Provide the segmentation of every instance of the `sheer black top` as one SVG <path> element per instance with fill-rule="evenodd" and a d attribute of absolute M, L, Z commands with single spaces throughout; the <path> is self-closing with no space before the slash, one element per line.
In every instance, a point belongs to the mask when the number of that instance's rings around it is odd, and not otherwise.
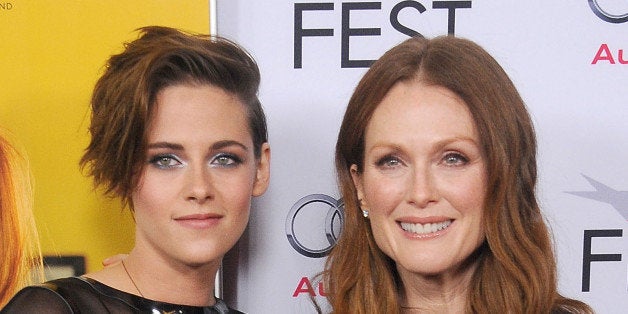
<path fill-rule="evenodd" d="M 221 300 L 217 298 L 214 306 L 203 307 L 173 304 L 151 300 L 118 290 L 91 279 L 83 277 L 71 277 L 50 281 L 43 284 L 26 287 L 18 292 L 0 312 L 1 314 L 22 313 L 57 313 L 61 314 L 72 313 L 148 313 L 201 314 L 237 314 L 242 312 L 231 309 Z"/>

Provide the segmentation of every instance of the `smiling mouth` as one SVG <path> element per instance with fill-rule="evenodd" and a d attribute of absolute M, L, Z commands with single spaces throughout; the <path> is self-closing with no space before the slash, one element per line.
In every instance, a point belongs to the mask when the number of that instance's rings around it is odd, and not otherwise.
<path fill-rule="evenodd" d="M 404 231 L 422 235 L 433 233 L 443 230 L 447 228 L 452 224 L 452 220 L 446 220 L 446 221 L 435 223 L 425 223 L 427 224 L 400 222 L 401 227 Z"/>

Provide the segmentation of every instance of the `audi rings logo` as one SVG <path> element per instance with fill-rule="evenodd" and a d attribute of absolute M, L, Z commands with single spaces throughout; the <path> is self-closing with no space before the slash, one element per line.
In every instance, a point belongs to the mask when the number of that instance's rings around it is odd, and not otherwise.
<path fill-rule="evenodd" d="M 623 23 L 628 22 L 628 13 L 618 15 L 609 13 L 603 9 L 599 4 L 599 0 L 588 0 L 589 5 L 594 13 L 600 18 L 605 21 L 611 23 Z"/>
<path fill-rule="evenodd" d="M 293 205 L 287 217 L 285 225 L 286 233 L 289 242 L 294 249 L 299 253 L 307 257 L 314 258 L 319 258 L 328 255 L 335 244 L 342 230 L 342 226 L 344 219 L 344 205 L 342 199 L 338 200 L 327 195 L 321 194 L 311 194 L 300 199 Z M 322 231 L 324 225 L 324 236 Z"/>

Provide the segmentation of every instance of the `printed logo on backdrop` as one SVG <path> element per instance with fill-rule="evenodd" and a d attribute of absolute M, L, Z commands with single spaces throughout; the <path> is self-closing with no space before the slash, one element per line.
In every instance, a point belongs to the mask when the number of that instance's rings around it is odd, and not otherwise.
<path fill-rule="evenodd" d="M 344 205 L 342 199 L 338 200 L 330 196 L 323 194 L 311 194 L 300 199 L 293 205 L 286 218 L 285 228 L 287 239 L 296 252 L 306 257 L 313 258 L 321 258 L 327 256 L 336 243 L 339 236 L 342 231 L 342 226 L 344 219 Z M 305 294 L 310 297 L 321 296 L 325 296 L 322 281 L 312 283 L 309 277 L 303 276 L 299 281 L 291 297 L 297 297 L 301 294 Z M 318 290 L 314 289 L 316 285 Z"/>
<path fill-rule="evenodd" d="M 592 238 L 623 238 L 623 229 L 601 229 L 597 230 L 584 230 L 583 245 L 582 292 L 590 292 L 591 270 L 591 262 L 617 262 L 622 260 L 622 254 L 618 253 L 610 254 L 592 254 Z M 628 191 L 620 191 L 612 188 L 590 177 L 582 175 L 595 189 L 595 191 L 571 191 L 566 193 L 593 200 L 605 203 L 610 205 L 622 216 L 625 221 L 628 221 Z"/>
<path fill-rule="evenodd" d="M 388 21 L 373 22 L 374 27 L 364 28 L 357 28 L 352 26 L 351 19 L 353 15 L 365 10 L 382 10 L 382 2 L 343 2 L 341 8 L 341 43 L 340 48 L 341 68 L 368 68 L 375 60 L 352 59 L 350 49 L 351 37 L 362 36 L 381 36 L 381 26 L 388 23 L 397 31 L 408 36 L 423 36 L 419 31 L 402 24 L 399 20 L 400 12 L 408 10 L 416 13 L 416 19 L 421 18 L 421 14 L 429 12 L 428 8 L 431 3 L 431 10 L 448 10 L 447 20 L 443 22 L 448 34 L 455 35 L 455 22 L 458 9 L 471 9 L 472 1 L 407 1 L 399 1 L 390 11 Z M 303 68 L 303 41 L 306 37 L 308 41 L 325 40 L 317 37 L 331 37 L 336 36 L 336 29 L 330 28 L 303 28 L 303 21 L 304 15 L 314 19 L 316 15 L 337 13 L 334 2 L 320 2 L 316 3 L 294 3 L 294 69 Z M 307 47 L 317 47 L 312 44 Z"/>
<path fill-rule="evenodd" d="M 5 11 L 9 11 L 13 9 L 14 7 L 12 3 L 10 2 L 0 2 L 0 12 Z"/>
<path fill-rule="evenodd" d="M 311 194 L 300 199 L 293 205 L 286 218 L 285 229 L 288 240 L 292 247 L 299 253 L 304 256 L 311 258 L 319 258 L 327 256 L 337 241 L 338 237 L 342 230 L 342 226 L 344 219 L 344 209 L 342 199 L 338 200 L 330 196 L 322 194 Z"/>
<path fill-rule="evenodd" d="M 620 8 L 626 10 L 618 14 L 614 14 L 609 12 L 603 8 L 600 4 L 600 0 L 588 0 L 589 5 L 593 12 L 601 19 L 607 22 L 612 23 L 623 23 L 628 22 L 628 9 L 624 8 Z M 609 5 L 609 1 L 603 1 L 605 5 Z M 608 10 L 613 9 L 609 8 Z"/>
<path fill-rule="evenodd" d="M 614 49 L 610 48 L 608 44 L 604 43 L 601 44 L 592 61 L 591 64 L 596 64 L 599 62 L 609 64 L 628 64 L 628 56 L 624 56 L 624 49 Z"/>
<path fill-rule="evenodd" d="M 611 4 L 619 5 L 619 1 L 601 0 L 588 0 L 589 5 L 594 14 L 602 20 L 606 22 L 616 24 L 628 22 L 628 7 L 617 8 L 616 6 L 611 6 Z M 602 43 L 599 47 L 591 63 L 594 65 L 599 63 L 604 64 L 628 64 L 628 56 L 624 56 L 624 49 L 616 47 L 617 46 L 607 43 Z M 615 11 L 619 11 L 619 14 L 615 14 Z"/>

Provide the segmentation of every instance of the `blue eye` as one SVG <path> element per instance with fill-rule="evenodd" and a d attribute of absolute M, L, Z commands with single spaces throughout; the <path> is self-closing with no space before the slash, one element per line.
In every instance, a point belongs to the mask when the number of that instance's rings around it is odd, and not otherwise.
<path fill-rule="evenodd" d="M 211 160 L 210 164 L 214 166 L 230 168 L 228 167 L 234 167 L 238 165 L 242 162 L 240 158 L 234 155 L 230 154 L 224 154 L 224 153 L 216 156 Z"/>
<path fill-rule="evenodd" d="M 467 164 L 469 160 L 463 155 L 459 153 L 448 153 L 443 157 L 443 161 L 445 165 L 452 166 L 458 166 Z"/>
<path fill-rule="evenodd" d="M 176 156 L 169 154 L 160 154 L 162 155 L 157 155 L 153 157 L 149 160 L 149 163 L 160 169 L 168 169 L 180 166 L 182 163 Z"/>
<path fill-rule="evenodd" d="M 400 159 L 396 157 L 391 155 L 387 155 L 377 161 L 376 164 L 378 167 L 387 168 L 393 168 L 398 166 L 402 164 L 401 160 Z"/>

